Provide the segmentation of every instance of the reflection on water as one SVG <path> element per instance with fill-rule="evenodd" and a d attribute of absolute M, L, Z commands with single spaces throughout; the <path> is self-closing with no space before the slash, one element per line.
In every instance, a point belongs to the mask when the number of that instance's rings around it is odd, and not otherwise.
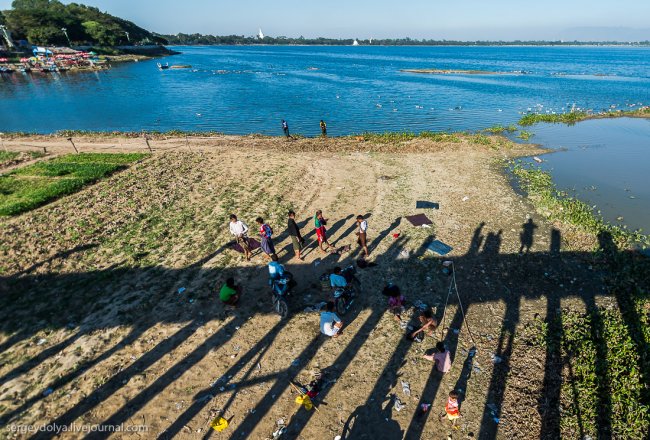
<path fill-rule="evenodd" d="M 530 140 L 559 151 L 544 156 L 543 168 L 551 172 L 558 187 L 576 195 L 582 200 L 596 206 L 596 210 L 601 210 L 604 218 L 609 222 L 626 224 L 630 228 L 635 229 L 642 228 L 646 233 L 650 233 L 650 119 L 632 118 L 602 119 L 584 121 L 572 126 L 557 124 L 541 124 L 533 127 L 534 137 Z"/>
<path fill-rule="evenodd" d="M 281 134 L 280 121 L 286 119 L 295 133 L 319 135 L 319 119 L 326 119 L 331 136 L 370 131 L 475 130 L 493 125 L 514 123 L 529 108 L 560 112 L 573 106 L 598 110 L 639 102 L 650 103 L 650 48 L 458 47 L 180 47 L 183 54 L 168 58 L 169 64 L 190 64 L 192 69 L 158 71 L 155 60 L 114 66 L 113 70 L 94 73 L 30 74 L 0 75 L 0 130 L 50 132 L 62 129 L 109 130 L 159 130 L 218 131 L 234 134 L 252 133 Z M 432 75 L 408 73 L 399 70 L 416 68 L 465 69 L 506 72 L 527 71 L 526 75 Z"/>

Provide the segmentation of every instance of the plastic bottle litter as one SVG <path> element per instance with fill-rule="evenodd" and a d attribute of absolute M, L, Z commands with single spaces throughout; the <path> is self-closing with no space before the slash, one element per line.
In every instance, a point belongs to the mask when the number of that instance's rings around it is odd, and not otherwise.
<path fill-rule="evenodd" d="M 53 393 L 53 389 L 52 388 L 48 388 L 41 394 L 45 397 L 51 395 Z"/>
<path fill-rule="evenodd" d="M 48 341 L 44 338 L 42 338 L 37 341 L 37 346 L 40 346 L 46 343 Z"/>
<path fill-rule="evenodd" d="M 180 287 L 177 292 L 179 294 L 181 294 L 186 291 L 186 288 L 184 287 Z"/>
<path fill-rule="evenodd" d="M 401 381 L 402 389 L 403 392 L 406 396 L 410 396 L 411 392 L 409 383 L 404 381 Z"/>

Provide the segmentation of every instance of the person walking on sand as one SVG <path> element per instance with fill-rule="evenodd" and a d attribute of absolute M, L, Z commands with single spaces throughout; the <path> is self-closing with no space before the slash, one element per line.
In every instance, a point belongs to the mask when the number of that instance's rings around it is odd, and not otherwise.
<path fill-rule="evenodd" d="M 368 224 L 362 215 L 358 215 L 356 219 L 358 225 L 358 229 L 356 233 L 358 237 L 357 241 L 359 245 L 364 251 L 364 258 L 367 258 L 369 255 L 369 251 L 367 245 L 367 234 Z"/>
<path fill-rule="evenodd" d="M 268 258 L 273 259 L 276 253 L 272 239 L 273 230 L 269 225 L 265 223 L 262 217 L 258 217 L 256 220 L 259 226 L 259 232 L 261 239 L 261 247 L 264 252 Z"/>
<path fill-rule="evenodd" d="M 320 120 L 320 125 L 321 133 L 323 137 L 327 137 L 327 126 L 323 119 Z"/>
<path fill-rule="evenodd" d="M 295 220 L 295 213 L 292 209 L 288 213 L 288 232 L 290 236 L 292 241 L 292 245 L 297 259 L 302 260 L 301 251 L 305 241 L 300 232 L 300 230 Z"/>
<path fill-rule="evenodd" d="M 282 122 L 282 128 L 284 133 L 287 138 L 290 138 L 289 129 L 288 123 L 283 119 Z"/>
<path fill-rule="evenodd" d="M 230 214 L 230 222 L 229 226 L 230 232 L 235 237 L 237 244 L 239 244 L 243 250 L 247 261 L 250 261 L 251 255 L 249 240 L 247 234 L 249 230 L 248 226 L 243 222 L 238 220 L 236 214 Z"/>
<path fill-rule="evenodd" d="M 327 251 L 334 247 L 329 244 L 327 237 L 325 224 L 326 226 L 327 220 L 323 216 L 321 210 L 317 210 L 314 219 L 314 225 L 319 245 L 321 251 L 326 252 L 326 249 L 323 248 L 323 244 L 327 244 Z"/>

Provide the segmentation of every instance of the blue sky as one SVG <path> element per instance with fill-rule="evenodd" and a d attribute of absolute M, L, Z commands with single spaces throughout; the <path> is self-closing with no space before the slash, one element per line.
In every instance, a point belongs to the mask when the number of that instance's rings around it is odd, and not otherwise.
<path fill-rule="evenodd" d="M 629 41 L 650 39 L 650 0 L 544 0 L 540 1 L 514 0 L 418 0 L 406 1 L 384 0 L 285 0 L 279 1 L 253 0 L 77 0 L 77 2 L 95 6 L 112 14 L 129 19 L 150 30 L 162 33 L 193 32 L 222 35 L 226 34 L 253 35 L 260 26 L 266 35 L 285 36 L 365 38 L 401 37 L 468 40 L 485 39 L 503 40 L 526 39 L 613 39 Z M 0 9 L 8 9 L 11 0 L 0 0 Z"/>

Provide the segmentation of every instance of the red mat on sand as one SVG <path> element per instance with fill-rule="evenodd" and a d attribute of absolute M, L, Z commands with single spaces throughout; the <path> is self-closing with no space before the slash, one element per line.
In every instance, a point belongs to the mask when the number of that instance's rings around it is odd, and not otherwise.
<path fill-rule="evenodd" d="M 407 221 L 408 220 L 413 226 L 420 226 L 426 224 L 432 224 L 432 221 L 424 214 L 416 214 L 418 215 L 406 216 Z"/>

